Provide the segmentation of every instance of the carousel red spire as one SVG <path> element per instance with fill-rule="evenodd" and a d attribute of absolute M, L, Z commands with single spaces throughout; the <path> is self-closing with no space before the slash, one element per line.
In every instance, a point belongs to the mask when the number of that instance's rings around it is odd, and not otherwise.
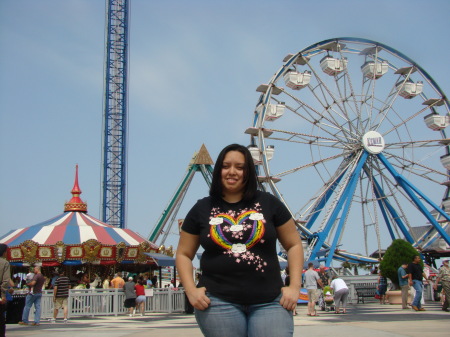
<path fill-rule="evenodd" d="M 79 186 L 78 181 L 78 165 L 76 165 L 76 169 L 75 180 L 73 188 L 71 192 L 73 196 L 70 201 L 65 203 L 64 210 L 66 212 L 74 211 L 87 213 L 87 204 L 82 201 L 80 197 L 79 197 L 82 192 Z"/>

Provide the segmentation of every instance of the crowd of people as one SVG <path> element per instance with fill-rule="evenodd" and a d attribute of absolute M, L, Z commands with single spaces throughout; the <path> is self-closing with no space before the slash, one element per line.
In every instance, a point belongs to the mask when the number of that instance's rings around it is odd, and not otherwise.
<path fill-rule="evenodd" d="M 100 288 L 104 289 L 115 288 L 124 289 L 125 297 L 124 307 L 129 308 L 129 315 L 132 316 L 137 312 L 143 316 L 145 311 L 145 289 L 150 288 L 157 287 L 158 283 L 156 275 L 145 273 L 139 275 L 133 274 L 128 274 L 126 283 L 122 277 L 122 273 L 117 273 L 112 276 L 107 275 L 103 280 L 96 274 L 90 277 L 87 273 L 78 273 L 76 277 L 69 277 L 63 268 L 55 269 L 50 277 L 44 276 L 39 265 L 33 266 L 26 275 L 22 276 L 17 275 L 12 277 L 9 263 L 6 259 L 7 245 L 0 243 L 0 264 L 1 290 L 0 313 L 0 337 L 5 337 L 5 328 L 7 303 L 13 299 L 12 295 L 20 289 L 20 293 L 26 292 L 25 301 L 19 325 L 39 326 L 41 319 L 41 301 L 44 290 L 53 290 L 53 316 L 50 320 L 51 323 L 55 323 L 60 309 L 63 313 L 63 322 L 67 324 L 68 316 L 68 298 L 70 289 L 81 289 Z M 34 312 L 33 322 L 29 320 L 30 312 Z"/>
<path fill-rule="evenodd" d="M 129 311 L 130 316 L 134 316 L 135 312 L 140 312 L 142 317 L 144 315 L 145 295 L 145 288 L 151 288 L 157 285 L 156 275 L 152 278 L 147 274 L 129 276 L 126 283 L 122 277 L 122 273 L 116 273 L 113 277 L 108 275 L 102 280 L 97 274 L 90 278 L 88 274 L 84 273 L 80 276 L 79 280 L 73 283 L 61 268 L 48 284 L 49 289 L 53 289 L 53 298 L 54 308 L 53 317 L 50 322 L 55 323 L 60 309 L 63 309 L 63 322 L 67 324 L 68 316 L 68 305 L 69 289 L 86 289 L 95 288 L 110 289 L 114 288 L 123 289 L 125 294 L 125 300 L 124 305 Z M 22 319 L 18 324 L 36 326 L 40 325 L 41 307 L 41 302 L 42 292 L 45 288 L 46 279 L 41 272 L 41 266 L 35 266 L 32 273 L 27 274 L 25 281 L 25 285 L 27 292 L 24 309 L 23 308 Z M 29 322 L 29 314 L 34 305 L 34 322 Z"/>
<path fill-rule="evenodd" d="M 449 259 L 444 259 L 435 280 L 425 273 L 420 255 L 415 255 L 411 261 L 404 261 L 399 267 L 397 271 L 398 283 L 401 291 L 402 305 L 402 309 L 409 309 L 409 305 L 413 311 L 427 311 L 423 306 L 424 302 L 423 296 L 424 286 L 424 281 L 428 281 L 432 285 L 434 290 L 437 291 L 439 283 L 442 285 L 442 290 L 440 294 L 438 294 L 442 299 L 442 310 L 448 312 L 449 312 L 450 286 L 450 274 Z M 385 304 L 387 299 L 386 294 L 388 282 L 387 278 L 383 275 L 383 271 L 377 271 L 379 276 L 378 279 L 376 299 L 377 297 L 381 304 Z M 410 302 L 409 295 L 412 292 L 412 299 Z"/>
<path fill-rule="evenodd" d="M 436 292 L 440 286 L 441 290 L 436 296 L 441 299 L 442 306 L 442 310 L 446 312 L 450 312 L 449 308 L 450 304 L 450 259 L 443 259 L 442 264 L 435 279 L 426 274 L 423 269 L 420 255 L 415 255 L 412 261 L 405 261 L 399 267 L 397 272 L 402 301 L 402 309 L 407 309 L 411 308 L 414 311 L 425 311 L 423 294 L 424 290 L 424 281 L 428 281 Z M 318 316 L 316 308 L 317 303 L 322 310 L 327 306 L 324 302 L 328 301 L 333 303 L 335 314 L 347 313 L 347 304 L 349 293 L 349 288 L 343 279 L 337 275 L 331 275 L 330 270 L 323 266 L 314 269 L 313 263 L 308 263 L 308 269 L 303 273 L 302 282 L 302 287 L 306 288 L 308 296 L 307 316 Z M 388 303 L 388 298 L 387 294 L 388 286 L 388 279 L 384 276 L 382 271 L 375 265 L 372 274 L 376 273 L 378 277 L 376 288 L 377 292 L 376 297 L 382 305 Z M 289 284 L 289 271 L 287 268 L 286 273 L 286 284 Z M 296 309 L 293 314 L 296 315 Z"/>

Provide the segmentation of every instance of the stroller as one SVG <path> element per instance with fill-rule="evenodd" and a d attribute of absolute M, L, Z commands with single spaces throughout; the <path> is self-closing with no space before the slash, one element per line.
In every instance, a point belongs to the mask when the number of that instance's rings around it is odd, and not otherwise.
<path fill-rule="evenodd" d="M 321 293 L 319 297 L 319 306 L 322 311 L 324 311 L 328 312 L 331 310 L 335 310 L 334 298 L 331 292 L 329 287 L 325 287 Z"/>

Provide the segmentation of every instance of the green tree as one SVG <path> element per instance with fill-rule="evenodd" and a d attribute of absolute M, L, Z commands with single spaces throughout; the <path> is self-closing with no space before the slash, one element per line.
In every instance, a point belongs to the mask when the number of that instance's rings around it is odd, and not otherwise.
<path fill-rule="evenodd" d="M 395 239 L 387 249 L 380 264 L 380 270 L 383 276 L 389 278 L 394 286 L 394 289 L 400 289 L 399 285 L 398 274 L 398 268 L 405 262 L 410 263 L 415 255 L 420 255 L 418 251 L 408 242 L 402 239 Z"/>

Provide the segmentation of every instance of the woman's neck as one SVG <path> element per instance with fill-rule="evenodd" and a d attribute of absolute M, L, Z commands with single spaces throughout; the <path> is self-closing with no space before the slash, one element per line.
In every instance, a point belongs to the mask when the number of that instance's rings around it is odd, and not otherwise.
<path fill-rule="evenodd" d="M 223 200 L 224 200 L 229 203 L 236 203 L 242 200 L 243 196 L 243 194 L 242 193 L 238 193 L 236 194 L 227 194 L 223 196 Z"/>

